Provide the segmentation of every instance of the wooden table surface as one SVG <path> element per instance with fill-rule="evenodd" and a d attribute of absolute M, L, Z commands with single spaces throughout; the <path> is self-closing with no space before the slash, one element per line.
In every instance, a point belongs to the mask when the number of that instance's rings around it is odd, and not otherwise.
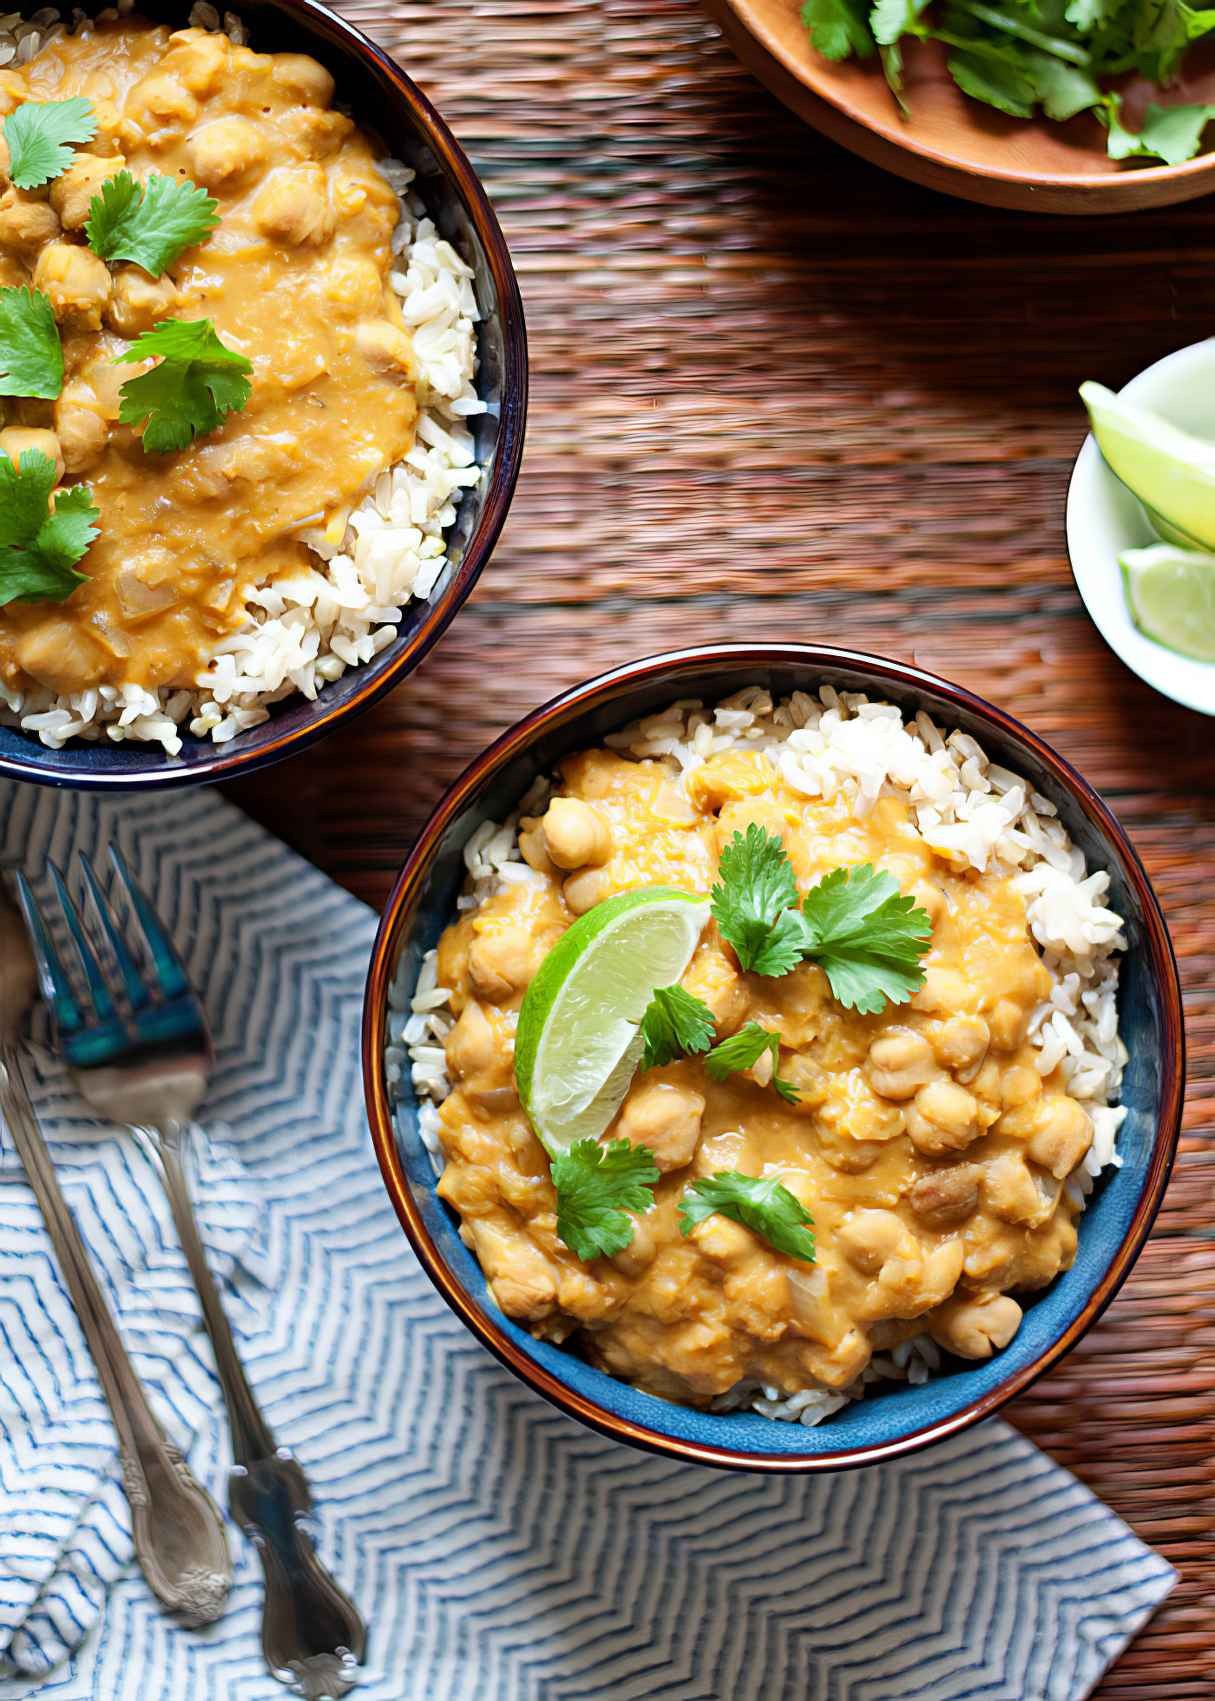
<path fill-rule="evenodd" d="M 1181 1586 L 1097 1692 L 1103 1701 L 1208 1701 L 1215 1692 L 1215 1239 L 1211 1234 L 1215 1090 L 1215 728 L 1140 685 L 1102 645 L 1072 588 L 1062 524 L 1068 471 L 1085 429 L 1075 387 L 1088 376 L 1117 387 L 1148 363 L 1215 330 L 1215 202 L 1107 221 L 1018 216 L 933 196 L 867 166 L 800 126 L 742 71 L 695 0 L 346 0 L 342 8 L 393 51 L 447 117 L 488 185 L 511 243 L 528 313 L 533 380 L 525 467 L 505 534 L 473 600 L 417 675 L 366 717 L 304 757 L 230 788 L 238 802 L 372 905 L 380 905 L 415 833 L 445 786 L 493 735 L 557 690 L 619 661 L 696 640 L 799 638 L 841 642 L 914 661 L 981 692 L 1031 723 L 1101 789 L 1137 843 L 1167 909 L 1184 975 L 1192 1068 L 1182 1156 L 1153 1236 L 1120 1298 L 1079 1349 L 1010 1410 L 1013 1421 L 1088 1483 L 1180 1568 Z"/>

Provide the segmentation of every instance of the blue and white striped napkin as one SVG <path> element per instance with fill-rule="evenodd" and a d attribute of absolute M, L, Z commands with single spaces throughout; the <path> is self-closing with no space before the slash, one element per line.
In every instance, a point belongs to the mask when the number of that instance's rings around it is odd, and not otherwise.
<path fill-rule="evenodd" d="M 254 1385 L 279 1438 L 302 1458 L 317 1494 L 322 1552 L 370 1624 L 364 1701 L 905 1701 L 1078 1701 L 1172 1588 L 1174 1572 L 1083 1487 L 1004 1424 L 993 1423 L 892 1467 L 808 1480 L 749 1477 L 674 1465 L 605 1441 L 555 1412 L 507 1374 L 454 1320 L 416 1264 L 384 1196 L 364 1126 L 358 1059 L 360 997 L 374 916 L 211 793 L 113 803 L 0 783 L 0 849 L 38 875 L 48 859 L 117 842 L 171 925 L 214 1019 L 218 1052 L 198 1189 L 205 1234 Z M 236 1530 L 237 1582 L 226 1618 L 203 1633 L 179 1630 L 158 1611 L 134 1565 L 107 1414 L 31 1195 L 7 1140 L 0 1151 L 0 1697 L 91 1701 L 279 1701 L 259 1655 L 260 1568 Z M 63 1180 L 143 1378 L 198 1475 L 224 1503 L 226 1443 L 208 1347 L 158 1184 L 131 1141 L 93 1127 L 52 1058 L 41 1059 L 35 1093 Z"/>

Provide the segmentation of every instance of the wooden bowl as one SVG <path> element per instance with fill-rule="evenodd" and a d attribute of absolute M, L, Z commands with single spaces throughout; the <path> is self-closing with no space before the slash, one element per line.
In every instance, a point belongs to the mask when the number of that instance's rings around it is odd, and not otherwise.
<path fill-rule="evenodd" d="M 876 59 L 833 64 L 815 51 L 801 22 L 799 0 L 705 0 L 709 10 L 743 63 L 789 108 L 828 137 L 875 164 L 930 188 L 996 207 L 1067 214 L 1106 214 L 1163 206 L 1192 199 L 1215 188 L 1215 153 L 1177 165 L 1138 166 L 1109 159 L 1101 126 L 1087 113 L 1063 125 L 1042 118 L 1014 120 L 962 94 L 946 70 L 944 49 L 937 43 L 910 43 L 904 48 L 909 119 L 901 117 Z M 1215 99 L 1215 76 L 1199 70 L 1170 91 L 1170 99 Z M 1125 91 L 1131 116 L 1146 93 L 1142 85 Z"/>
<path fill-rule="evenodd" d="M 965 689 L 896 661 L 825 646 L 717 644 L 638 660 L 563 693 L 504 733 L 452 786 L 419 836 L 388 901 L 374 947 L 365 997 L 362 1041 L 365 1096 L 375 1150 L 392 1204 L 423 1267 L 456 1315 L 516 1375 L 562 1410 L 608 1436 L 685 1462 L 772 1472 L 830 1471 L 890 1459 L 941 1440 L 995 1412 L 1068 1352 L 1101 1314 L 1130 1271 L 1160 1206 L 1178 1142 L 1184 1077 L 1184 1041 L 1179 981 L 1166 926 L 1146 872 L 1111 812 L 1084 779 L 1028 728 Z M 1049 1287 L 1026 1301 L 1022 1325 L 1008 1347 L 985 1362 L 955 1362 L 921 1386 L 901 1385 L 876 1392 L 816 1428 L 768 1420 L 752 1412 L 706 1413 L 654 1397 L 613 1378 L 562 1346 L 536 1339 L 498 1308 L 450 1210 L 436 1194 L 434 1171 L 419 1130 L 416 1100 L 395 1048 L 421 960 L 451 918 L 465 871 L 463 849 L 479 824 L 506 816 L 540 773 L 632 720 L 682 698 L 720 699 L 748 684 L 763 684 L 778 696 L 827 684 L 898 703 L 906 714 L 923 708 L 942 726 L 964 730 L 1051 800 L 1091 866 L 1111 874 L 1111 902 L 1125 919 L 1128 944 L 1121 971 L 1119 1026 L 1131 1054 L 1121 1097 L 1129 1112 L 1118 1140 L 1123 1165 L 1101 1178 L 1080 1223 L 1077 1261 Z"/>

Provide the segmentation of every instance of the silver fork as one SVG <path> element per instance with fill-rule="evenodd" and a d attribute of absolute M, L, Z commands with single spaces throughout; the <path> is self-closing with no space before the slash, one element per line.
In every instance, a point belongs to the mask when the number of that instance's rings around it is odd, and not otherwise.
<path fill-rule="evenodd" d="M 249 1387 L 198 1232 L 183 1162 L 190 1118 L 204 1097 L 213 1054 L 205 1013 L 168 934 L 115 848 L 109 855 L 137 944 L 133 947 L 87 856 L 79 856 L 87 909 L 78 908 L 57 865 L 48 865 L 79 974 L 72 977 L 27 879 L 18 876 L 19 895 L 58 1045 L 83 1096 L 106 1120 L 131 1127 L 160 1173 L 210 1336 L 228 1415 L 235 1464 L 229 1480 L 229 1510 L 260 1553 L 265 1581 L 261 1647 L 272 1675 L 309 1701 L 338 1701 L 355 1685 L 367 1638 L 361 1616 L 318 1559 L 302 1523 L 313 1506 L 306 1476 L 294 1457 L 278 1447 Z"/>

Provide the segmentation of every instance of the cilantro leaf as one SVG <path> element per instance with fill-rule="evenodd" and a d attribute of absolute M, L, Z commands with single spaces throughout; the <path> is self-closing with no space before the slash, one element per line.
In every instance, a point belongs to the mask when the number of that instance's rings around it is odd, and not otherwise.
<path fill-rule="evenodd" d="M 0 288 L 0 395 L 55 399 L 62 388 L 64 368 L 61 342 L 51 303 L 41 292 L 26 288 Z"/>
<path fill-rule="evenodd" d="M 88 142 L 95 136 L 97 126 L 92 105 L 86 98 L 74 97 L 69 100 L 21 105 L 4 119 L 3 129 L 10 155 L 9 176 L 15 187 L 24 190 L 36 188 L 59 176 L 70 165 L 73 156 L 71 144 Z"/>
<path fill-rule="evenodd" d="M 641 1068 L 646 1069 L 667 1064 L 682 1055 L 706 1051 L 712 1043 L 715 1025 L 713 1014 L 706 1005 L 676 984 L 655 990 L 642 1018 L 640 1029 L 644 1044 Z"/>
<path fill-rule="evenodd" d="M 577 1142 L 553 1160 L 550 1173 L 557 1193 L 557 1233 L 581 1261 L 588 1261 L 598 1256 L 610 1256 L 624 1249 L 633 1239 L 634 1225 L 628 1211 L 645 1211 L 653 1205 L 653 1185 L 660 1178 L 650 1150 L 619 1138 L 606 1146 L 589 1139 Z"/>
<path fill-rule="evenodd" d="M 187 249 L 204 239 L 218 224 L 217 201 L 194 183 L 151 173 L 143 186 L 126 170 L 103 182 L 99 194 L 92 199 L 85 229 L 90 248 L 103 259 L 132 261 L 153 277 L 158 277 Z"/>
<path fill-rule="evenodd" d="M 789 955 L 787 937 L 783 945 L 773 942 L 773 929 L 786 908 L 797 904 L 797 889 L 792 867 L 779 838 L 753 821 L 744 834 L 736 832 L 720 854 L 717 886 L 713 887 L 711 909 L 721 935 L 732 946 L 744 971 L 757 968 L 757 960 L 780 963 Z M 794 953 L 785 967 L 767 966 L 757 971 L 768 974 L 787 974 L 800 958 Z"/>
<path fill-rule="evenodd" d="M 145 451 L 161 453 L 182 450 L 197 437 L 216 429 L 230 412 L 243 410 L 251 392 L 246 374 L 252 371 L 252 362 L 222 343 L 209 319 L 190 321 L 165 321 L 140 336 L 117 363 L 139 362 L 153 356 L 161 357 L 157 367 L 123 384 L 120 393 L 120 422 L 132 425 L 144 424 L 142 441 Z"/>
<path fill-rule="evenodd" d="M 826 972 L 833 995 L 843 1006 L 867 1013 L 880 1013 L 886 1002 L 903 1003 L 923 984 L 924 974 L 919 959 L 930 948 L 931 918 L 908 896 L 902 896 L 894 878 L 867 865 L 833 871 L 808 892 L 801 907 L 808 926 L 807 952 Z"/>
<path fill-rule="evenodd" d="M 706 1072 L 716 1081 L 723 1081 L 731 1074 L 752 1067 L 766 1051 L 771 1054 L 773 1068 L 770 1084 L 785 1101 L 794 1104 L 799 1102 L 799 1094 L 792 1084 L 782 1079 L 779 1074 L 781 1035 L 753 1021 L 712 1049 L 705 1058 Z"/>
<path fill-rule="evenodd" d="M 14 601 L 64 601 L 86 577 L 73 568 L 96 536 L 99 514 L 88 486 L 82 484 L 61 491 L 53 507 L 49 501 L 56 482 L 56 463 L 38 451 L 25 451 L 16 467 L 8 456 L 0 453 L 0 607 Z"/>
<path fill-rule="evenodd" d="M 1139 131 L 1131 131 L 1122 123 L 1119 99 L 1115 96 L 1110 99 L 1107 118 L 1109 133 L 1107 148 L 1110 157 L 1119 160 L 1135 157 L 1159 158 L 1169 164 L 1182 163 L 1198 154 L 1206 125 L 1215 118 L 1215 105 L 1182 105 L 1166 108 L 1153 104 L 1147 105 Z"/>
<path fill-rule="evenodd" d="M 826 58 L 833 61 L 845 60 L 855 54 L 862 59 L 871 56 L 874 50 L 874 42 L 866 16 L 866 7 L 858 0 L 805 0 L 801 12 L 801 20 L 815 48 Z"/>
<path fill-rule="evenodd" d="M 905 34 L 919 34 L 919 19 L 931 0 L 876 0 L 870 13 L 869 22 L 874 40 L 881 46 L 891 46 Z"/>
<path fill-rule="evenodd" d="M 775 1178 L 756 1178 L 734 1171 L 722 1171 L 692 1183 L 679 1200 L 680 1231 L 686 1238 L 697 1224 L 717 1212 L 752 1230 L 778 1251 L 813 1264 L 816 1253 L 811 1217 L 794 1194 Z"/>

